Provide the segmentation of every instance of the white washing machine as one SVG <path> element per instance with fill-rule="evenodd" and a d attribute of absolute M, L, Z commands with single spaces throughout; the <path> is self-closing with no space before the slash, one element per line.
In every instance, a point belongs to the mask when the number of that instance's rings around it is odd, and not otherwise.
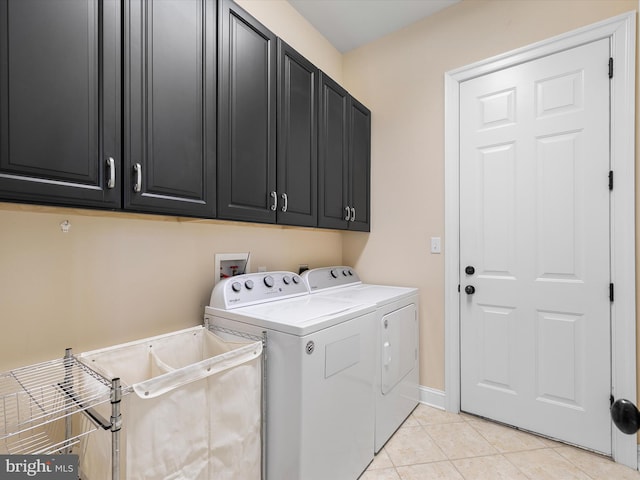
<path fill-rule="evenodd" d="M 267 380 L 266 384 L 267 408 L 266 472 L 268 480 L 356 480 L 374 457 L 374 401 L 372 396 L 374 376 L 375 305 L 327 296 L 310 295 L 300 276 L 290 272 L 269 272 L 236 276 L 219 282 L 213 290 L 209 306 L 205 310 L 205 323 L 258 336 L 267 331 Z"/>
<path fill-rule="evenodd" d="M 414 288 L 363 284 L 353 268 L 345 266 L 334 266 L 309 270 L 302 273 L 303 278 L 313 296 L 321 296 L 352 301 L 358 303 L 372 303 L 376 305 L 375 324 L 376 328 L 375 369 L 374 395 L 375 399 L 375 452 L 377 453 L 400 426 L 418 404 L 419 398 L 418 331 L 418 290 Z"/>

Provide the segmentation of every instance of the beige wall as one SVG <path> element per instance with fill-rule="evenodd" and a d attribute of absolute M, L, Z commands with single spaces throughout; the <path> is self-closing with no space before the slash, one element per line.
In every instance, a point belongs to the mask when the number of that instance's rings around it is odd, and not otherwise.
<path fill-rule="evenodd" d="M 181 218 L 40 207 L 0 203 L 0 371 L 62 356 L 65 347 L 72 347 L 78 352 L 201 324 L 214 280 L 214 253 L 251 252 L 252 269 L 262 266 L 272 269 L 297 270 L 299 264 L 307 262 L 311 267 L 342 263 L 342 234 L 336 231 L 268 226 L 216 221 L 197 221 Z M 267 26 L 301 51 L 306 56 L 338 80 L 342 79 L 342 56 L 285 1 L 252 2 Z M 71 230 L 63 234 L 59 223 L 70 220 Z"/>
<path fill-rule="evenodd" d="M 346 54 L 344 61 L 344 83 L 349 90 L 372 110 L 372 233 L 368 236 L 349 234 L 345 236 L 343 257 L 346 263 L 354 265 L 367 281 L 415 285 L 421 289 L 421 384 L 437 389 L 444 389 L 444 255 L 429 254 L 429 237 L 444 235 L 444 72 L 638 8 L 638 0 L 464 0 L 454 6 L 398 32 Z"/>
<path fill-rule="evenodd" d="M 315 266 L 340 263 L 342 240 L 339 232 L 215 221 L 196 221 L 185 218 L 114 214 L 56 208 L 18 208 L 14 205 L 0 204 L 0 316 L 2 323 L 0 338 L 0 370 L 62 356 L 65 347 L 72 347 L 78 352 L 201 324 L 214 282 L 214 253 L 251 252 L 251 267 L 264 266 L 271 270 L 297 270 L 300 263 L 308 263 Z M 63 233 L 59 223 L 69 219 L 71 227 L 68 233 Z"/>

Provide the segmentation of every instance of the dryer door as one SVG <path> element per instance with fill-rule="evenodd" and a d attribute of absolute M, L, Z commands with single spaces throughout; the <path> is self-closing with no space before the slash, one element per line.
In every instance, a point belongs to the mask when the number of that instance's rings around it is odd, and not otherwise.
<path fill-rule="evenodd" d="M 381 387 L 383 395 L 389 393 L 417 364 L 417 353 L 418 331 L 416 305 L 410 304 L 383 316 L 381 320 L 381 347 L 382 357 Z"/>

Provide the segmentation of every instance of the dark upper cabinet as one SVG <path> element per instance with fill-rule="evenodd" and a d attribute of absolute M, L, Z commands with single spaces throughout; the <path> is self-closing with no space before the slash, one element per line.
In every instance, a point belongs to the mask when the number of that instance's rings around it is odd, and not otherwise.
<path fill-rule="evenodd" d="M 347 91 L 330 78 L 321 72 L 320 77 L 319 115 L 318 202 L 318 227 L 370 231 L 370 111 L 349 95 Z"/>
<path fill-rule="evenodd" d="M 231 0 L 0 0 L 0 200 L 71 206 L 117 209 L 152 213 L 368 231 L 370 224 L 370 112 L 343 89 Z"/>
<path fill-rule="evenodd" d="M 278 196 L 277 223 L 301 226 L 317 226 L 317 108 L 319 73 L 316 67 L 283 41 L 278 39 L 278 55 L 277 164 L 277 192 Z"/>
<path fill-rule="evenodd" d="M 119 0 L 60 0 L 52 1 L 30 0 L 0 0 L 0 199 L 53 204 L 118 208 L 122 199 L 119 178 L 121 161 L 120 116 L 121 93 L 120 63 L 121 13 Z"/>
<path fill-rule="evenodd" d="M 318 226 L 330 228 L 346 229 L 348 225 L 347 217 L 350 211 L 348 193 L 348 130 L 349 96 L 347 91 L 327 76 L 321 72 L 320 77 L 318 154 L 318 186 L 319 190 L 318 201 Z"/>
<path fill-rule="evenodd" d="M 349 198 L 349 205 L 351 210 L 349 218 L 349 229 L 359 231 L 370 231 L 370 175 L 371 153 L 371 111 L 354 98 L 350 96 L 349 111 L 349 184 L 350 191 Z"/>
<path fill-rule="evenodd" d="M 218 218 L 271 223 L 275 222 L 278 200 L 276 183 L 276 36 L 230 0 L 221 0 L 220 4 L 218 29 L 219 33 L 218 76 L 219 85 L 218 110 Z"/>
<path fill-rule="evenodd" d="M 216 151 L 216 0 L 129 0 L 125 2 L 124 94 L 124 208 L 132 210 L 181 215 L 205 217 L 215 217 Z"/>

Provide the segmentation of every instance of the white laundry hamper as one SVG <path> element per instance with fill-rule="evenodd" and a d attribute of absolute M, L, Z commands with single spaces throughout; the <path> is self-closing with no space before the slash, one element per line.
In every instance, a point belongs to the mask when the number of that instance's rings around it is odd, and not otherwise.
<path fill-rule="evenodd" d="M 256 480 L 261 479 L 262 373 L 262 342 L 236 343 L 225 341 L 202 326 L 80 354 L 78 359 L 107 378 L 119 377 L 122 383 L 122 428 L 119 459 L 121 479 Z M 111 441 L 109 432 L 97 432 L 84 440 L 79 451 L 81 480 L 101 480 L 111 478 Z M 108 418 L 108 405 L 102 413 Z"/>

